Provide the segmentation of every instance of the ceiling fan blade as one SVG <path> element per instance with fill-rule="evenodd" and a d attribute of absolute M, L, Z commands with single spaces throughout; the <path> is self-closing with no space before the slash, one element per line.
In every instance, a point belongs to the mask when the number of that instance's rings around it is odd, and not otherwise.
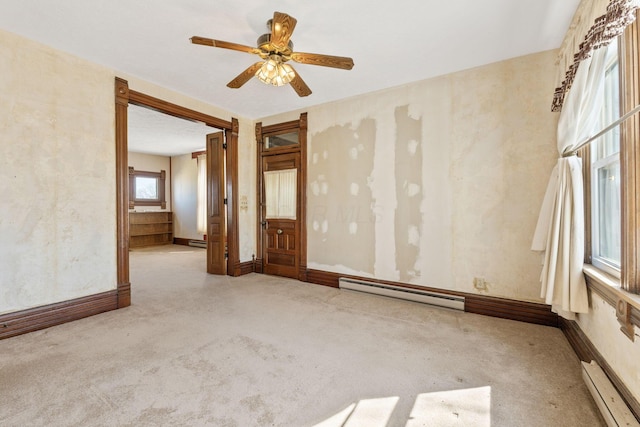
<path fill-rule="evenodd" d="M 239 88 L 251 79 L 261 67 L 263 64 L 263 62 L 257 62 L 249 67 L 241 73 L 235 78 L 226 85 L 230 88 Z"/>
<path fill-rule="evenodd" d="M 260 50 L 256 48 L 244 45 L 218 40 L 196 36 L 194 36 L 190 39 L 193 44 L 196 44 L 214 47 L 222 48 L 244 52 L 256 54 L 260 54 Z"/>
<path fill-rule="evenodd" d="M 291 80 L 290 84 L 301 98 L 309 95 L 313 92 L 302 79 L 298 73 L 298 72 L 294 70 L 296 76 Z"/>
<path fill-rule="evenodd" d="M 284 13 L 278 12 L 274 12 L 274 16 L 271 22 L 271 35 L 270 42 L 271 46 L 277 50 L 282 51 L 286 50 L 290 39 L 297 22 L 296 19 Z"/>
<path fill-rule="evenodd" d="M 352 58 L 325 55 L 310 53 L 295 52 L 291 54 L 291 59 L 296 62 L 304 64 L 323 66 L 336 68 L 349 70 L 353 68 L 354 64 Z"/>

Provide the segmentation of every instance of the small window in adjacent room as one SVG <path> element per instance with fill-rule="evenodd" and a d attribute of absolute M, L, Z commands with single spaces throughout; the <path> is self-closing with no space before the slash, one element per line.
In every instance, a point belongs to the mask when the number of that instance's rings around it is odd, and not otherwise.
<path fill-rule="evenodd" d="M 591 227 L 592 242 L 591 247 L 591 261 L 593 265 L 615 276 L 620 278 L 621 258 L 621 207 L 620 198 L 621 194 L 620 153 L 620 127 L 615 127 L 591 144 L 591 210 L 592 214 Z M 604 128 L 620 117 L 619 67 L 616 42 L 609 47 L 610 57 L 606 69 L 604 89 L 604 99 L 599 128 Z"/>
<path fill-rule="evenodd" d="M 147 177 L 143 176 L 136 176 L 134 185 L 135 187 L 135 200 L 149 200 L 153 201 L 159 199 L 158 192 L 158 178 Z"/>
<path fill-rule="evenodd" d="M 129 209 L 133 209 L 136 206 L 158 206 L 162 209 L 166 209 L 165 192 L 165 185 L 166 175 L 164 170 L 159 172 L 137 171 L 133 167 L 129 167 Z"/>

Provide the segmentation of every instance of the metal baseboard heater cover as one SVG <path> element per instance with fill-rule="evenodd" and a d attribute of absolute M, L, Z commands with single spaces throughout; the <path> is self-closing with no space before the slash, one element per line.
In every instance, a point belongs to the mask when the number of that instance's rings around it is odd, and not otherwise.
<path fill-rule="evenodd" d="M 639 427 L 640 425 L 622 398 L 613 385 L 600 366 L 594 360 L 589 364 L 583 361 L 582 364 L 582 376 L 600 411 L 608 426 L 613 427 L 623 426 L 628 427 Z"/>
<path fill-rule="evenodd" d="M 416 289 L 397 286 L 364 281 L 340 277 L 339 284 L 340 289 L 345 289 L 374 294 L 412 301 L 464 311 L 465 297 L 438 293 Z"/>
<path fill-rule="evenodd" d="M 206 241 L 196 240 L 189 240 L 188 245 L 194 247 L 205 248 L 206 250 L 207 246 L 207 242 Z"/>

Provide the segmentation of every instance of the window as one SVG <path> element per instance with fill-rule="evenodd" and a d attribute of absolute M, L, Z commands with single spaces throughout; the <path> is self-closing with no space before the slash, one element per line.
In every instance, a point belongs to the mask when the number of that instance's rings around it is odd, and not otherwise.
<path fill-rule="evenodd" d="M 162 209 L 166 209 L 165 192 L 165 187 L 166 175 L 164 169 L 159 172 L 136 171 L 133 167 L 129 167 L 129 209 L 133 209 L 136 206 L 158 206 Z"/>
<path fill-rule="evenodd" d="M 638 109 L 640 99 L 640 9 L 636 9 L 636 20 L 627 27 L 623 35 L 619 40 L 621 44 L 620 68 L 621 84 L 620 92 L 622 97 L 621 108 L 622 113 L 631 116 L 621 126 L 620 158 L 621 184 L 621 227 L 622 231 L 621 252 L 621 277 L 620 284 L 623 289 L 632 293 L 640 294 L 640 233 L 636 232 L 640 229 L 640 116 Z"/>
<path fill-rule="evenodd" d="M 620 278 L 621 260 L 621 223 L 620 188 L 621 181 L 620 168 L 620 127 L 615 127 L 593 142 L 590 147 L 591 169 L 591 261 L 593 265 L 615 276 Z M 619 64 L 617 50 L 617 43 L 613 42 L 609 47 L 604 86 L 604 101 L 598 129 L 603 129 L 612 123 L 620 117 Z"/>
<path fill-rule="evenodd" d="M 264 140 L 265 149 L 294 146 L 299 144 L 299 139 L 298 130 L 286 133 L 282 133 L 275 135 L 265 135 Z"/>
<path fill-rule="evenodd" d="M 197 213 L 196 218 L 198 233 L 207 234 L 207 162 L 206 153 L 197 155 Z"/>
<path fill-rule="evenodd" d="M 611 56 L 607 64 L 604 89 L 604 105 L 600 121 L 601 129 L 626 115 L 626 119 L 580 151 L 584 158 L 583 168 L 585 179 L 585 203 L 586 227 L 586 260 L 596 268 L 619 278 L 621 289 L 640 295 L 640 235 L 632 231 L 640 229 L 640 141 L 640 55 L 640 32 L 638 18 L 610 47 Z M 588 283 L 593 283 L 587 276 Z"/>
<path fill-rule="evenodd" d="M 296 210 L 297 206 L 296 202 L 297 184 L 297 169 L 285 169 L 287 170 L 264 171 L 265 200 L 266 210 L 265 219 L 296 219 Z"/>
<path fill-rule="evenodd" d="M 135 200 L 156 200 L 159 198 L 158 193 L 158 178 L 153 178 L 141 176 L 136 176 L 134 185 L 135 189 Z"/>

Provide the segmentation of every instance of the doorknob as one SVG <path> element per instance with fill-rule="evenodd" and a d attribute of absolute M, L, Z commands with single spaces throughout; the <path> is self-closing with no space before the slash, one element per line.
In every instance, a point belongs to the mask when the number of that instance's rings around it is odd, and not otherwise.
<path fill-rule="evenodd" d="M 267 223 L 267 221 L 262 221 L 261 224 L 263 227 L 266 227 Z"/>
<path fill-rule="evenodd" d="M 279 235 L 283 233 L 283 230 L 281 229 L 277 229 L 277 234 Z"/>

